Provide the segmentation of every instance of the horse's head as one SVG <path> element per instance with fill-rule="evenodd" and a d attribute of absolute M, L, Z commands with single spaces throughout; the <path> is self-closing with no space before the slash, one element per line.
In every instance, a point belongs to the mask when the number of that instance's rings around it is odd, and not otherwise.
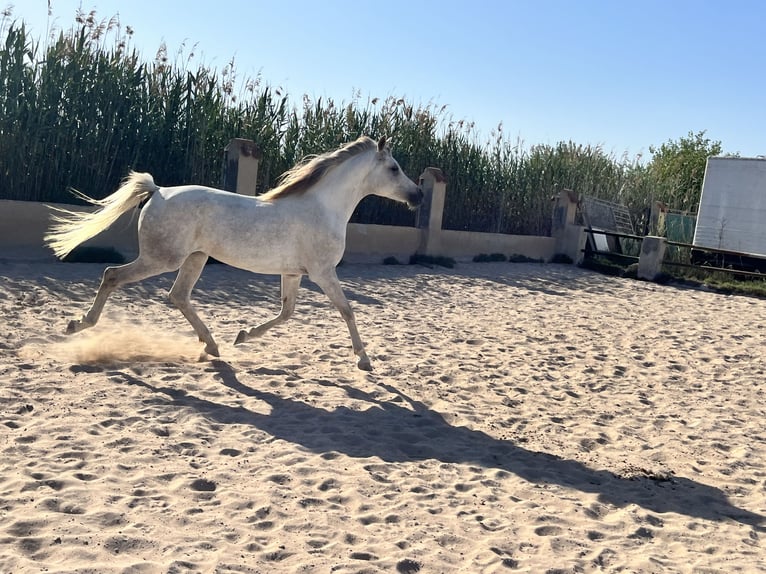
<path fill-rule="evenodd" d="M 378 141 L 373 166 L 365 180 L 371 193 L 405 203 L 412 209 L 418 208 L 423 199 L 423 193 L 417 184 L 416 184 L 404 174 L 398 163 L 393 157 L 384 136 Z"/>

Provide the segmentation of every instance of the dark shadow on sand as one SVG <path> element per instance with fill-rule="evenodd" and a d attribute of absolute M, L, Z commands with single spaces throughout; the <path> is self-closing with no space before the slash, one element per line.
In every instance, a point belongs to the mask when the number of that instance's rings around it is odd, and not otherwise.
<path fill-rule="evenodd" d="M 240 382 L 233 368 L 225 361 L 215 360 L 212 364 L 221 383 L 239 393 L 266 402 L 271 408 L 270 414 L 261 414 L 244 408 L 223 405 L 188 394 L 182 389 L 153 386 L 123 371 L 109 373 L 120 376 L 126 382 L 169 396 L 168 406 L 191 407 L 212 420 L 225 424 L 249 424 L 279 439 L 290 442 L 316 453 L 338 452 L 354 458 L 378 457 L 386 462 L 408 462 L 433 459 L 447 463 L 471 464 L 512 473 L 531 483 L 554 484 L 584 492 L 597 494 L 601 502 L 621 507 L 632 503 L 657 513 L 672 512 L 695 518 L 717 521 L 729 519 L 766 531 L 766 518 L 733 505 L 721 490 L 688 478 L 675 476 L 670 481 L 645 477 L 633 479 L 621 478 L 609 471 L 592 469 L 577 461 L 526 449 L 510 441 L 497 439 L 480 431 L 450 425 L 442 416 L 388 385 L 381 386 L 398 397 L 397 401 L 380 401 L 364 391 L 326 381 L 317 381 L 313 383 L 343 389 L 350 397 L 368 402 L 371 408 L 361 411 L 340 407 L 330 411 L 266 391 L 254 389 Z"/>

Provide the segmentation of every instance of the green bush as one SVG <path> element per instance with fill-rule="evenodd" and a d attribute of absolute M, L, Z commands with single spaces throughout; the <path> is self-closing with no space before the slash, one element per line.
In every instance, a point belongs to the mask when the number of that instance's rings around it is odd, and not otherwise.
<path fill-rule="evenodd" d="M 473 262 L 502 262 L 507 261 L 508 258 L 502 253 L 485 254 L 481 253 L 473 257 Z"/>
<path fill-rule="evenodd" d="M 456 263 L 454 259 L 444 256 L 433 256 L 418 254 L 413 254 L 410 258 L 409 264 L 414 265 L 423 265 L 428 267 L 439 266 L 449 268 L 453 268 Z"/>
<path fill-rule="evenodd" d="M 568 255 L 560 253 L 556 253 L 551 259 L 551 263 L 566 264 L 572 264 L 573 260 Z"/>
<path fill-rule="evenodd" d="M 542 259 L 531 258 L 527 256 L 518 254 L 513 254 L 508 258 L 509 262 L 516 263 L 544 263 L 544 260 Z"/>

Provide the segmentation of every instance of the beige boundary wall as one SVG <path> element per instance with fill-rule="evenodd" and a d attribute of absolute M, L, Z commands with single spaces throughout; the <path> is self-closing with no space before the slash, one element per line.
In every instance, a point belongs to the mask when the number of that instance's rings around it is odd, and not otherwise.
<path fill-rule="evenodd" d="M 346 253 L 343 259 L 348 262 L 378 262 L 389 256 L 396 257 L 401 263 L 406 263 L 411 255 L 418 253 L 436 256 L 447 256 L 459 261 L 472 259 L 479 254 L 501 253 L 507 256 L 520 255 L 535 259 L 550 260 L 555 253 L 556 241 L 550 237 L 510 235 L 446 230 L 433 230 L 404 227 L 350 223 L 347 229 Z M 427 242 L 429 249 L 423 249 Z"/>
<path fill-rule="evenodd" d="M 53 211 L 49 206 L 59 207 L 74 211 L 88 211 L 89 208 L 69 205 L 47 204 L 35 202 L 0 200 L 0 258 L 49 259 L 56 259 L 51 250 L 44 246 L 43 237 L 47 229 Z M 85 244 L 113 247 L 127 257 L 137 254 L 137 217 L 129 214 L 120 219 L 109 229 Z"/>
<path fill-rule="evenodd" d="M 510 257 L 516 255 L 546 261 L 552 259 L 555 254 L 556 240 L 551 237 L 511 235 L 460 231 L 441 230 L 439 241 L 441 252 L 457 260 L 470 259 L 479 254 L 490 254 L 499 253 Z"/>
<path fill-rule="evenodd" d="M 347 243 L 345 261 L 351 263 L 380 263 L 386 257 L 396 257 L 401 263 L 406 263 L 411 255 L 418 253 L 447 256 L 459 260 L 469 260 L 479 253 L 502 253 L 506 255 L 523 255 L 531 258 L 548 260 L 555 254 L 556 240 L 550 237 L 523 236 L 428 229 L 424 228 L 349 223 L 347 230 Z M 53 259 L 51 251 L 43 245 L 43 239 L 52 211 L 49 206 L 60 207 L 76 211 L 88 211 L 88 207 L 5 200 L 0 200 L 0 258 Z M 137 214 L 131 214 L 123 217 L 110 229 L 85 244 L 88 245 L 113 247 L 129 259 L 137 255 Z"/>
<path fill-rule="evenodd" d="M 584 228 L 574 224 L 578 200 L 575 193 L 564 189 L 558 197 L 552 198 L 552 237 L 525 236 L 446 230 L 442 229 L 447 182 L 440 168 L 429 167 L 420 175 L 419 184 L 424 193 L 424 202 L 418 210 L 415 228 L 364 224 L 348 224 L 345 257 L 346 262 L 377 263 L 388 257 L 393 257 L 405 264 L 413 254 L 450 257 L 456 260 L 470 260 L 478 254 L 499 254 L 548 261 L 558 254 L 566 255 L 576 264 L 582 261 L 585 242 Z M 42 244 L 52 211 L 46 203 L 0 200 L 0 257 L 53 259 L 52 252 Z M 260 152 L 251 140 L 233 139 L 225 149 L 224 189 L 245 195 L 255 195 Z M 108 230 L 85 244 L 94 246 L 113 247 L 131 260 L 138 252 L 136 211 L 120 219 Z M 75 211 L 87 211 L 88 207 L 52 205 Z"/>

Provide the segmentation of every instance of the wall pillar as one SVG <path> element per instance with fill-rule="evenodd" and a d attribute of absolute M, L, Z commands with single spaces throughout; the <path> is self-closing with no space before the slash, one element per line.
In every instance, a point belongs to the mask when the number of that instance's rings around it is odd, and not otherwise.
<path fill-rule="evenodd" d="M 574 264 L 582 263 L 584 256 L 584 249 L 587 238 L 584 226 L 574 225 L 579 201 L 578 195 L 573 191 L 568 189 L 563 189 L 558 196 L 553 198 L 554 204 L 552 217 L 551 234 L 556 241 L 556 253 L 565 255 L 571 259 Z"/>
<path fill-rule="evenodd" d="M 647 236 L 643 238 L 639 260 L 637 274 L 638 278 L 651 281 L 655 280 L 661 272 L 661 269 L 667 244 L 666 239 L 662 237 L 652 236 Z"/>
<path fill-rule="evenodd" d="M 666 220 L 667 208 L 664 203 L 657 201 L 653 201 L 651 205 L 649 221 L 649 234 L 659 236 L 666 236 Z"/>
<path fill-rule="evenodd" d="M 234 137 L 224 149 L 224 164 L 222 188 L 227 191 L 235 192 L 244 195 L 254 196 L 256 192 L 257 177 L 259 162 L 262 154 L 253 141 Z"/>
<path fill-rule="evenodd" d="M 429 167 L 424 170 L 419 179 L 419 183 L 424 195 L 423 201 L 418 211 L 416 222 L 416 226 L 420 231 L 420 239 L 418 253 L 425 255 L 440 255 L 441 245 L 441 234 L 446 193 L 446 178 L 439 168 Z"/>

